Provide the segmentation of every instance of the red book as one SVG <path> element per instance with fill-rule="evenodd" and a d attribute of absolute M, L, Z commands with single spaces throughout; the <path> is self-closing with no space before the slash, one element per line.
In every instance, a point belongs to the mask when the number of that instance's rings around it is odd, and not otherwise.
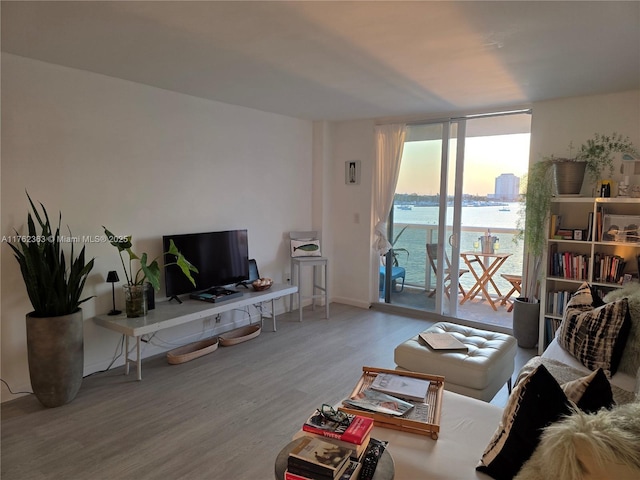
<path fill-rule="evenodd" d="M 307 420 L 303 425 L 302 430 L 306 432 L 312 433 L 354 444 L 359 445 L 363 442 L 371 431 L 374 425 L 373 419 L 359 415 L 347 414 L 348 421 L 341 423 L 335 422 L 324 417 L 318 409 Z"/>

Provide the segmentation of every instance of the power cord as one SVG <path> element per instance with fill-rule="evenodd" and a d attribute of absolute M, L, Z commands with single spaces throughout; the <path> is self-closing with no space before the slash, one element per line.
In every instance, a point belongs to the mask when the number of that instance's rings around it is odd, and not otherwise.
<path fill-rule="evenodd" d="M 4 380 L 0 378 L 0 380 L 7 388 L 10 394 L 14 395 L 25 394 L 33 394 L 33 392 L 29 391 L 25 391 L 13 392 L 9 384 Z"/>

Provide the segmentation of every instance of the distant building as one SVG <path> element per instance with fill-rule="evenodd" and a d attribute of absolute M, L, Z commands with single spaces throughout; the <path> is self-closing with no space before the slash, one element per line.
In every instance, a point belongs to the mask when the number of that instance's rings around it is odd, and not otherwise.
<path fill-rule="evenodd" d="M 493 196 L 494 199 L 503 201 L 514 202 L 519 200 L 520 178 L 510 173 L 501 175 L 495 179 L 495 193 Z"/>

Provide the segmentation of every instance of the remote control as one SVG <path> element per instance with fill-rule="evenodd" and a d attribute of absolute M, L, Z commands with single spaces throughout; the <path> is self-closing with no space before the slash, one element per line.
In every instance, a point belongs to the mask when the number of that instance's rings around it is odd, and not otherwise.
<path fill-rule="evenodd" d="M 388 443 L 387 441 L 380 441 L 372 438 L 363 457 L 361 470 L 359 476 L 359 480 L 372 480 L 379 460 L 383 453 Z"/>

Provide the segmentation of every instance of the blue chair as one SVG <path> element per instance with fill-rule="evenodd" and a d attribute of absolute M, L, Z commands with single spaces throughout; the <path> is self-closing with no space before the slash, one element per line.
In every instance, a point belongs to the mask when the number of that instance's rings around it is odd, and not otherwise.
<path fill-rule="evenodd" d="M 403 291 L 405 279 L 406 271 L 404 267 L 394 266 L 391 271 L 391 282 L 400 279 L 402 280 L 401 288 L 397 291 L 399 292 Z M 386 266 L 381 265 L 379 271 L 379 289 L 382 293 L 381 296 L 384 296 L 385 292 L 385 287 L 386 283 L 385 280 L 386 270 Z"/>

